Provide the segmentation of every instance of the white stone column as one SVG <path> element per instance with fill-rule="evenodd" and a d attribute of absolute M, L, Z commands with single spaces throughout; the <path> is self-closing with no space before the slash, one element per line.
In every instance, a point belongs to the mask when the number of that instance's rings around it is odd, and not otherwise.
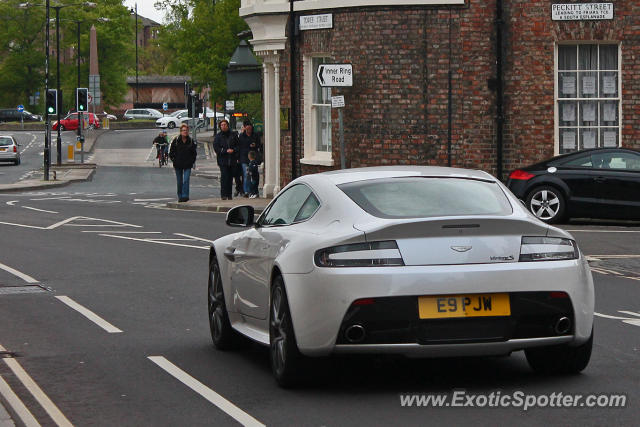
<path fill-rule="evenodd" d="M 265 197 L 272 197 L 274 193 L 275 183 L 275 158 L 278 156 L 271 132 L 273 119 L 272 114 L 273 109 L 271 107 L 273 100 L 271 85 L 270 70 L 271 66 L 266 60 L 263 63 L 263 86 L 264 108 L 264 138 L 263 142 L 264 152 L 264 179 L 263 192 Z"/>
<path fill-rule="evenodd" d="M 273 114 L 275 151 L 278 155 L 275 160 L 275 179 L 274 195 L 278 193 L 281 189 L 280 166 L 281 154 L 280 117 L 280 101 L 279 70 L 279 63 L 277 60 L 274 64 L 274 75 L 273 94 L 274 98 L 273 107 Z M 295 161 L 292 158 L 292 163 Z"/>

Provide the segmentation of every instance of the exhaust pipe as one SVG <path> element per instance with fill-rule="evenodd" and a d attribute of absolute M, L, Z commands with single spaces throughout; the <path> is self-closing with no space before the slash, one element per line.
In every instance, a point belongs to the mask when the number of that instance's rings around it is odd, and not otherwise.
<path fill-rule="evenodd" d="M 358 343 L 362 342 L 365 338 L 366 332 L 363 326 L 359 324 L 355 324 L 350 326 L 346 329 L 344 333 L 347 340 L 351 343 Z"/>
<path fill-rule="evenodd" d="M 565 334 L 569 332 L 571 328 L 571 320 L 567 317 L 560 317 L 556 322 L 554 328 L 554 332 L 555 330 L 556 334 L 561 335 Z"/>

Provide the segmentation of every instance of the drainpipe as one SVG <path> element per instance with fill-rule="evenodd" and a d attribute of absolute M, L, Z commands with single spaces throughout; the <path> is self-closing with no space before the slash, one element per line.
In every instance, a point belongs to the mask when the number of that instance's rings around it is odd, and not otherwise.
<path fill-rule="evenodd" d="M 452 167 L 452 112 L 453 108 L 452 103 L 452 77 L 451 60 L 452 52 L 451 45 L 452 41 L 451 28 L 451 8 L 449 8 L 449 27 L 448 54 L 448 123 L 447 146 L 447 163 L 448 167 Z"/>
<path fill-rule="evenodd" d="M 298 123 L 297 114 L 296 85 L 295 58 L 296 35 L 295 32 L 295 17 L 293 4 L 294 0 L 289 0 L 290 9 L 289 12 L 289 22 L 290 54 L 290 64 L 289 68 L 290 78 L 290 101 L 291 105 L 289 122 L 291 133 L 291 180 L 294 180 L 297 176 L 296 159 L 297 121 Z M 279 102 L 279 94 L 276 94 L 276 102 Z"/>
<path fill-rule="evenodd" d="M 496 37 L 496 122 L 497 156 L 496 174 L 498 179 L 502 181 L 503 173 L 503 161 L 504 117 L 504 81 L 503 58 L 503 39 L 504 31 L 503 8 L 503 0 L 496 0 L 496 17 L 495 21 Z"/>

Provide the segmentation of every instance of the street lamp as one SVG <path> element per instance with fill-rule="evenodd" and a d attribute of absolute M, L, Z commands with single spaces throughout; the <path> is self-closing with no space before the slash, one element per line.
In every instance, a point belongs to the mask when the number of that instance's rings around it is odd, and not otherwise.
<path fill-rule="evenodd" d="M 137 3 L 135 3 L 135 9 L 131 8 L 130 11 L 131 14 L 135 14 L 135 47 L 136 67 L 136 99 L 135 103 L 137 103 L 138 103 L 138 20 L 137 7 Z"/>

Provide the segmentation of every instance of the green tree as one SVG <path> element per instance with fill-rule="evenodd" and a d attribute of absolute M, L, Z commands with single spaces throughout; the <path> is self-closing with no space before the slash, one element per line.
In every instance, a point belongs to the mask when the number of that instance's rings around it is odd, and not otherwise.
<path fill-rule="evenodd" d="M 164 0 L 164 6 L 168 13 L 168 25 L 160 31 L 159 37 L 160 45 L 163 49 L 173 52 L 169 64 L 168 71 L 175 74 L 189 75 L 199 88 L 211 85 L 215 100 L 220 103 L 229 98 L 226 92 L 226 67 L 239 41 L 237 34 L 249 27 L 239 15 L 240 0 Z"/>
<path fill-rule="evenodd" d="M 74 90 L 77 84 L 76 60 L 77 56 L 77 21 L 81 21 L 80 30 L 81 86 L 88 86 L 89 50 L 89 30 L 92 24 L 96 24 L 103 105 L 117 105 L 121 103 L 127 90 L 126 75 L 135 68 L 134 51 L 134 21 L 121 0 L 101 0 L 94 9 L 80 6 L 66 7 L 60 10 L 61 87 L 63 91 L 65 108 L 71 108 L 75 102 Z M 21 103 L 26 105 L 31 95 L 40 91 L 40 108 L 35 110 L 41 112 L 44 101 L 46 14 L 44 2 L 32 3 L 33 7 L 22 9 L 17 6 L 25 0 L 1 0 L 0 5 L 0 14 L 3 24 L 0 28 L 0 106 L 12 106 Z M 55 87 L 56 58 L 54 53 L 49 59 L 49 87 Z M 50 23 L 50 50 L 55 53 L 55 21 Z M 55 19 L 55 10 L 50 9 L 50 17 Z M 108 22 L 100 23 L 98 18 L 108 18 Z M 66 4 L 52 1 L 51 6 Z"/>
<path fill-rule="evenodd" d="M 45 25 L 46 21 L 44 8 L 18 9 L 20 0 L 5 0 L 0 3 L 0 18 L 4 24 L 0 28 L 0 107 L 13 107 L 19 104 L 25 104 L 29 110 L 28 104 L 29 96 L 33 96 L 37 92 L 41 92 L 44 85 L 44 65 L 45 61 L 44 46 Z M 31 108 L 35 112 L 41 112 L 42 108 Z M 43 93 L 40 101 L 44 100 Z"/>

